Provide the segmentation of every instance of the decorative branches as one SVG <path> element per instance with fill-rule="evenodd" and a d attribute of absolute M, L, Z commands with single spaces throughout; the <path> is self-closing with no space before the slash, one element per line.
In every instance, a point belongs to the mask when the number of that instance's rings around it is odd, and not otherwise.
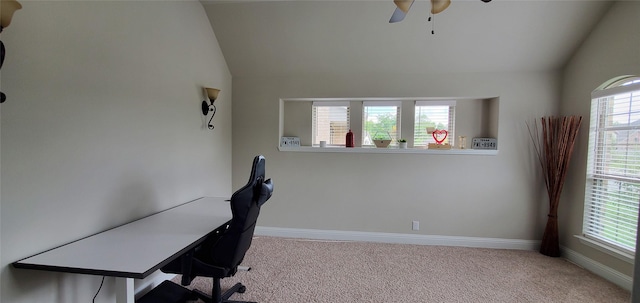
<path fill-rule="evenodd" d="M 542 117 L 540 120 L 540 129 L 537 122 L 534 126 L 533 129 L 527 125 L 541 167 L 549 199 L 549 207 L 548 219 L 541 245 L 540 252 L 543 254 L 554 257 L 560 256 L 558 237 L 558 231 L 557 212 L 564 183 L 573 151 L 575 142 L 582 120 L 581 116 L 554 117 Z"/>

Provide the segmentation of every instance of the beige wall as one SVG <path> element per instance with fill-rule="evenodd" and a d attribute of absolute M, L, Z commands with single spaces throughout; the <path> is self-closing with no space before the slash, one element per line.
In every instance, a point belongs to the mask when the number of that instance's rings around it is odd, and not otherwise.
<path fill-rule="evenodd" d="M 534 160 L 525 122 L 541 115 L 556 113 L 560 92 L 559 75 L 555 73 L 533 72 L 529 73 L 422 75 L 390 75 L 366 76 L 340 75 L 332 77 L 234 77 L 234 116 L 233 120 L 234 152 L 234 187 L 243 184 L 249 171 L 249 156 L 259 153 L 265 154 L 267 161 L 267 174 L 275 180 L 276 191 L 268 206 L 263 208 L 260 226 L 374 232 L 411 233 L 411 220 L 419 220 L 421 229 L 415 234 L 524 239 L 541 239 L 546 203 L 541 180 L 536 174 L 537 164 Z M 495 156 L 402 154 L 309 153 L 278 152 L 279 98 L 320 98 L 363 97 L 484 97 L 499 96 L 499 154 Z"/>
<path fill-rule="evenodd" d="M 301 142 L 301 146 L 312 146 L 312 126 L 311 122 L 312 106 L 312 102 L 283 102 L 283 108 L 284 112 L 283 116 L 288 118 L 283 120 L 284 125 L 283 130 L 283 136 L 290 136 L 299 137 Z"/>
<path fill-rule="evenodd" d="M 8 52 L 2 70 L 2 91 L 8 95 L 8 101 L 1 105 L 1 235 L 1 302 L 90 302 L 100 284 L 100 277 L 14 269 L 9 264 L 20 259 L 163 209 L 206 195 L 229 195 L 231 191 L 231 77 L 202 5 L 196 1 L 163 2 L 127 1 L 21 1 L 24 8 L 15 14 L 12 24 L 1 35 Z M 200 103 L 204 97 L 201 86 L 221 88 L 214 131 L 207 130 L 200 111 Z M 107 278 L 96 302 L 114 302 L 112 278 Z"/>
<path fill-rule="evenodd" d="M 569 62 L 564 70 L 561 112 L 567 115 L 574 114 L 584 116 L 583 124 L 575 148 L 575 152 L 567 179 L 559 211 L 560 219 L 561 243 L 568 248 L 625 274 L 631 276 L 633 265 L 627 263 L 584 245 L 573 236 L 582 234 L 582 227 L 588 135 L 588 131 L 590 112 L 591 92 L 606 81 L 614 77 L 624 75 L 640 75 L 640 31 L 636 30 L 640 27 L 640 2 L 622 1 L 614 5 Z"/>

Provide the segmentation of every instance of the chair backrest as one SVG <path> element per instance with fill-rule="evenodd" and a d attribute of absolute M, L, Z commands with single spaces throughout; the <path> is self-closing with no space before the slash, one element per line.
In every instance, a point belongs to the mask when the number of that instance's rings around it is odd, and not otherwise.
<path fill-rule="evenodd" d="M 216 265 L 228 268 L 236 268 L 242 261 L 246 252 L 249 248 L 252 240 L 257 219 L 260 211 L 260 207 L 271 197 L 273 190 L 273 185 L 270 179 L 265 181 L 265 158 L 261 155 L 254 157 L 251 174 L 248 183 L 233 194 L 230 201 L 232 213 L 232 219 L 229 228 L 223 233 L 221 237 L 211 249 L 212 259 L 215 260 Z"/>

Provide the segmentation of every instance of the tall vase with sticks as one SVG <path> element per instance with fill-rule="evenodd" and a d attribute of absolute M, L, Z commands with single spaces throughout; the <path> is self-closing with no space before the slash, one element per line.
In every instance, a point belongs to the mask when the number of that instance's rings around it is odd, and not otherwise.
<path fill-rule="evenodd" d="M 547 222 L 543 236 L 540 249 L 540 253 L 553 257 L 560 257 L 558 229 L 558 219 L 557 217 L 561 194 L 569 164 L 573 151 L 574 145 L 582 120 L 581 116 L 552 117 L 542 117 L 539 125 L 537 121 L 533 127 L 528 127 L 542 170 L 549 200 L 549 210 Z"/>

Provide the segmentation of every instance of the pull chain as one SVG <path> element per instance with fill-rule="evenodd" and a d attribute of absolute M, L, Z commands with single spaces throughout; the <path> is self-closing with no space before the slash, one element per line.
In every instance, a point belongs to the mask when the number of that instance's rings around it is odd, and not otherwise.
<path fill-rule="evenodd" d="M 435 26 L 435 17 L 430 12 L 428 19 L 428 21 L 431 25 L 431 33 L 432 35 L 435 34 L 434 28 Z M 432 20 L 433 18 L 433 22 Z"/>

